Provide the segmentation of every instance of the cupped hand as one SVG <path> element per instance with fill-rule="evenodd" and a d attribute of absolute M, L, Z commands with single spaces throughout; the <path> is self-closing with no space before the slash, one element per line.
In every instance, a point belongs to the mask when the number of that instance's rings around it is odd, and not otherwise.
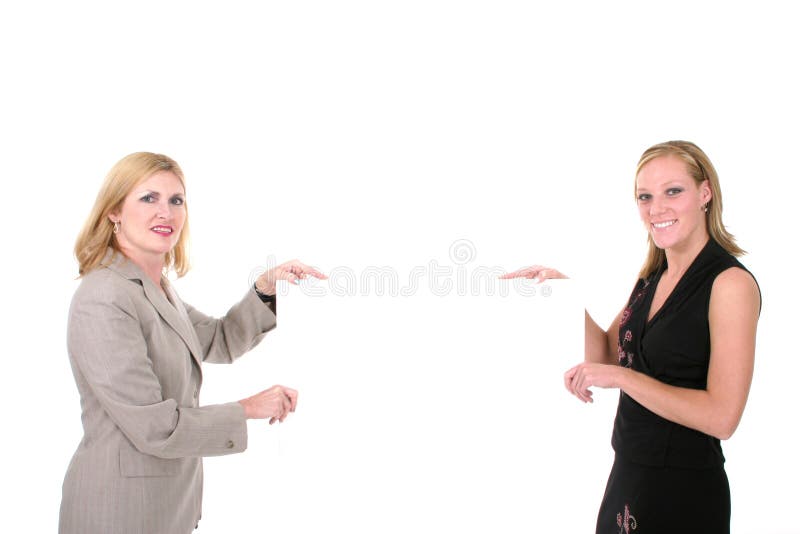
<path fill-rule="evenodd" d="M 270 388 L 238 402 L 244 407 L 246 419 L 269 419 L 269 424 L 275 423 L 276 421 L 283 422 L 290 413 L 296 410 L 298 391 L 281 385 L 275 385 Z"/>
<path fill-rule="evenodd" d="M 555 269 L 540 265 L 532 265 L 534 266 L 525 267 L 513 272 L 502 275 L 500 279 L 526 278 L 530 279 L 534 279 L 538 282 L 541 282 L 547 279 L 564 279 L 568 278 L 567 276 Z"/>
<path fill-rule="evenodd" d="M 276 282 L 279 280 L 286 280 L 296 285 L 301 280 L 311 276 L 320 279 L 327 279 L 327 276 L 316 269 L 305 264 L 296 259 L 284 263 L 275 267 L 260 275 L 256 281 L 256 287 L 258 291 L 266 295 L 274 295 L 276 292 Z"/>
<path fill-rule="evenodd" d="M 590 362 L 583 362 L 568 370 L 564 375 L 564 384 L 567 390 L 583 402 L 593 402 L 592 396 L 592 392 L 589 388 L 594 386 L 602 388 L 618 388 L 620 383 L 620 373 L 625 370 L 617 365 L 613 365 Z"/>

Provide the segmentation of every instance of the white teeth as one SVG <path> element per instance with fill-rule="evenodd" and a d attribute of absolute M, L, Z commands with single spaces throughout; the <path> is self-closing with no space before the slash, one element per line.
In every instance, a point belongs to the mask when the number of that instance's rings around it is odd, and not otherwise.
<path fill-rule="evenodd" d="M 673 221 L 669 221 L 658 223 L 653 223 L 654 228 L 659 228 L 659 229 L 668 227 L 672 225 L 677 221 L 675 220 L 671 220 Z"/>
<path fill-rule="evenodd" d="M 151 229 L 153 230 L 162 233 L 172 233 L 172 231 L 170 228 L 160 227 L 155 227 Z"/>

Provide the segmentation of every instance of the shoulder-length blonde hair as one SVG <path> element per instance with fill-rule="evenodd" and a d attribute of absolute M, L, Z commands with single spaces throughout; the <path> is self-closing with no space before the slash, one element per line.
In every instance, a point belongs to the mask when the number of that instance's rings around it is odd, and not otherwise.
<path fill-rule="evenodd" d="M 642 168 L 649 162 L 659 157 L 668 156 L 674 156 L 680 159 L 685 163 L 689 174 L 698 186 L 707 180 L 712 193 L 711 198 L 707 205 L 706 220 L 707 231 L 711 238 L 724 248 L 727 252 L 735 256 L 742 256 L 746 252 L 736 244 L 734 236 L 727 231 L 722 221 L 722 197 L 718 175 L 708 156 L 696 145 L 687 141 L 670 141 L 654 145 L 646 150 L 642 155 L 637 166 L 636 173 L 637 178 Z M 657 247 L 648 232 L 648 250 L 644 264 L 639 274 L 641 278 L 646 278 L 664 264 L 666 258 L 664 250 Z M 636 180 L 634 186 L 634 198 L 636 198 Z"/>
<path fill-rule="evenodd" d="M 173 173 L 180 181 L 185 191 L 185 179 L 180 166 L 172 159 L 164 155 L 146 152 L 136 152 L 125 157 L 115 164 L 106 177 L 98 194 L 91 212 L 77 238 L 74 251 L 79 264 L 79 277 L 100 266 L 108 247 L 112 247 L 117 253 L 122 253 L 114 236 L 112 223 L 108 217 L 111 213 L 121 208 L 123 201 L 137 184 L 158 172 L 165 171 Z M 188 206 L 186 217 L 179 239 L 174 248 L 165 254 L 164 271 L 173 269 L 180 278 L 189 271 L 188 250 Z"/>

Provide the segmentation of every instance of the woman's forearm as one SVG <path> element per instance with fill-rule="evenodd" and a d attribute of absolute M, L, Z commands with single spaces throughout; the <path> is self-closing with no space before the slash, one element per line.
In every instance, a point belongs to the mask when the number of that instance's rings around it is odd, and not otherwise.
<path fill-rule="evenodd" d="M 619 388 L 643 406 L 661 417 L 723 440 L 728 439 L 733 433 L 738 425 L 742 412 L 737 403 L 705 390 L 692 389 L 668 385 L 644 374 L 628 368 L 619 368 Z"/>

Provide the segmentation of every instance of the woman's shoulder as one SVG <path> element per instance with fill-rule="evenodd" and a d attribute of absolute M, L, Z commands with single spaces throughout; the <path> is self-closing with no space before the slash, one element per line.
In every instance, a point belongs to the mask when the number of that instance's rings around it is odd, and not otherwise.
<path fill-rule="evenodd" d="M 732 287 L 757 289 L 758 285 L 753 274 L 745 267 L 741 263 L 737 262 L 722 269 L 715 278 L 713 285 L 723 287 Z"/>
<path fill-rule="evenodd" d="M 749 293 L 757 296 L 760 300 L 760 289 L 756 278 L 742 262 L 734 255 L 712 239 L 709 239 L 709 247 L 713 247 L 713 258 L 710 262 L 712 283 L 712 291 L 721 292 L 730 292 Z"/>
<path fill-rule="evenodd" d="M 134 282 L 125 278 L 107 267 L 102 266 L 94 269 L 82 277 L 80 283 L 73 296 L 72 305 L 91 303 L 111 305 L 123 305 L 130 304 L 132 295 L 130 291 L 136 288 L 131 286 Z"/>
<path fill-rule="evenodd" d="M 753 275 L 743 266 L 737 262 L 737 264 L 731 265 L 720 272 L 715 278 L 712 286 L 711 299 L 731 303 L 757 303 L 760 310 L 761 302 L 761 295 L 759 286 Z"/>

